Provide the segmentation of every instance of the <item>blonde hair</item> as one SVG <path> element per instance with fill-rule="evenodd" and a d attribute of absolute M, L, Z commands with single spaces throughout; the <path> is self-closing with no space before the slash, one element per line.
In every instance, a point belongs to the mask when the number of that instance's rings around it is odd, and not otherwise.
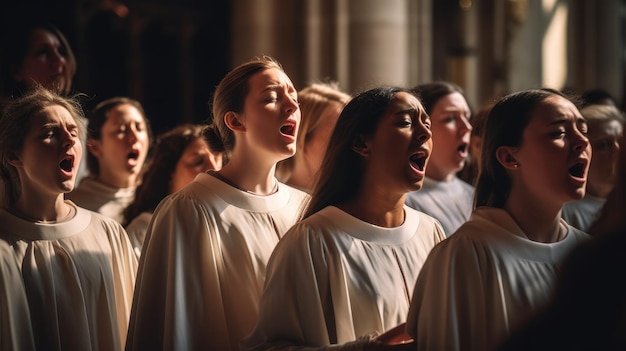
<path fill-rule="evenodd" d="M 321 117 L 326 109 L 333 103 L 337 103 L 343 106 L 350 100 L 351 96 L 340 90 L 337 82 L 320 82 L 318 83 L 313 83 L 298 92 L 298 99 L 300 106 L 302 117 L 298 133 L 297 146 L 296 150 L 304 150 L 306 144 L 310 141 L 316 130 L 322 122 Z M 281 178 L 288 178 L 294 166 L 295 155 L 280 162 L 277 166 Z"/>

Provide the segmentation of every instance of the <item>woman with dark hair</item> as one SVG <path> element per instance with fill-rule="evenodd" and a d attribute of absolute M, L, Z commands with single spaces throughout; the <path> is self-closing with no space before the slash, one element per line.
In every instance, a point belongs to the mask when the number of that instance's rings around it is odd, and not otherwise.
<path fill-rule="evenodd" d="M 13 21 L 10 30 L 10 35 L 4 35 L 0 57 L 0 104 L 4 104 L 7 100 L 19 97 L 35 86 L 41 86 L 64 96 L 71 91 L 73 78 L 76 72 L 76 61 L 72 50 L 66 38 L 58 28 L 49 22 L 33 19 L 27 19 L 19 21 Z"/>
<path fill-rule="evenodd" d="M 491 350 L 547 303 L 555 287 L 559 268 L 573 248 L 589 239 L 589 235 L 568 225 L 560 216 L 563 203 L 583 198 L 591 154 L 585 120 L 573 103 L 558 91 L 545 89 L 523 91 L 506 96 L 494 105 L 486 122 L 483 138 L 479 177 L 476 188 L 475 209 L 469 221 L 462 225 L 452 236 L 432 250 L 417 280 L 407 323 L 407 331 L 416 338 L 418 349 L 433 350 Z"/>
<path fill-rule="evenodd" d="M 143 181 L 137 188 L 134 200 L 124 211 L 124 225 L 138 257 L 139 257 L 144 240 L 146 231 L 153 212 L 161 200 L 168 195 L 181 189 L 193 180 L 197 174 L 209 170 L 218 170 L 222 168 L 223 155 L 210 149 L 204 137 L 205 129 L 210 127 L 199 125 L 183 124 L 159 136 L 153 149 L 150 162 L 147 166 L 147 170 L 142 177 Z"/>
<path fill-rule="evenodd" d="M 214 128 L 207 130 L 211 150 L 228 152 L 228 163 L 219 170 L 201 173 L 183 189 L 166 197 L 154 211 L 142 250 L 136 293 L 134 299 L 127 346 L 127 350 L 151 350 L 162 349 L 185 350 L 239 350 L 239 341 L 251 332 L 257 319 L 258 307 L 267 261 L 272 251 L 287 230 L 295 223 L 306 193 L 278 182 L 275 177 L 276 163 L 294 154 L 300 118 L 296 89 L 278 62 L 270 58 L 260 58 L 242 64 L 230 71 L 218 85 L 214 93 L 212 106 Z"/>
<path fill-rule="evenodd" d="M 409 193 L 406 198 L 407 205 L 432 216 L 440 221 L 447 236 L 451 235 L 459 226 L 469 219 L 472 209 L 472 201 L 474 193 L 474 187 L 458 178 L 457 174 L 464 166 L 468 157 L 472 127 L 470 123 L 471 111 L 460 87 L 450 82 L 440 81 L 416 86 L 412 90 L 419 97 L 432 122 L 432 137 L 434 146 L 424 182 L 423 188 L 418 192 Z"/>
<path fill-rule="evenodd" d="M 66 196 L 78 205 L 112 218 L 122 223 L 124 209 L 133 201 L 136 189 L 140 182 L 144 164 L 147 158 L 152 138 L 149 121 L 146 117 L 143 107 L 139 101 L 126 97 L 113 97 L 100 102 L 93 110 L 89 117 L 87 167 L 90 175 L 81 180 L 77 188 Z"/>
<path fill-rule="evenodd" d="M 404 205 L 405 194 L 421 188 L 432 145 L 429 118 L 416 97 L 406 89 L 394 87 L 378 87 L 358 94 L 345 107 L 339 117 L 322 164 L 319 181 L 312 193 L 302 221 L 293 226 L 277 246 L 268 265 L 267 274 L 257 325 L 252 335 L 242 343 L 242 348 L 251 350 L 306 349 L 321 349 L 331 345 L 331 349 L 384 349 L 389 346 L 372 336 L 384 333 L 405 322 L 411 291 L 421 266 L 432 247 L 445 238 L 439 223 L 431 217 Z"/>

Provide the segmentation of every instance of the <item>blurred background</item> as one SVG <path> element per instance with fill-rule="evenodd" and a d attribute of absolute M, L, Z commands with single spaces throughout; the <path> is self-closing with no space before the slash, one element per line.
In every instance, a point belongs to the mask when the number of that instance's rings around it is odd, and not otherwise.
<path fill-rule="evenodd" d="M 577 92 L 599 88 L 609 91 L 622 104 L 624 100 L 625 26 L 625 0 L 237 0 L 24 0 L 1 4 L 3 35 L 11 35 L 11 24 L 26 16 L 45 16 L 65 33 L 76 55 L 78 68 L 74 83 L 74 90 L 88 94 L 87 108 L 108 97 L 121 95 L 130 96 L 142 102 L 157 134 L 185 122 L 204 122 L 210 117 L 208 104 L 214 87 L 231 68 L 255 56 L 270 55 L 279 60 L 298 89 L 311 82 L 323 80 L 337 80 L 344 91 L 352 93 L 380 84 L 411 86 L 434 80 L 450 80 L 463 87 L 473 110 L 503 94 L 527 88 L 549 87 Z"/>

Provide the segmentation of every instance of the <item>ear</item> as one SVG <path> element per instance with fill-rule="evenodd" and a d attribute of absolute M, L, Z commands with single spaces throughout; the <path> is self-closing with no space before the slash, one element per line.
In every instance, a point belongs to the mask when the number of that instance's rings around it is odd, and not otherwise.
<path fill-rule="evenodd" d="M 353 143 L 352 150 L 356 152 L 358 154 L 364 157 L 368 157 L 369 156 L 371 151 L 369 146 L 365 138 L 361 135 L 360 135 L 355 138 L 355 139 Z"/>
<path fill-rule="evenodd" d="M 102 157 L 102 153 L 100 141 L 95 139 L 88 139 L 87 142 L 87 148 L 89 152 L 90 153 L 95 157 L 99 159 Z"/>
<path fill-rule="evenodd" d="M 19 156 L 16 152 L 10 152 L 7 156 L 7 162 L 11 165 L 17 168 L 22 167 L 23 165 Z"/>
<path fill-rule="evenodd" d="M 230 111 L 225 114 L 224 119 L 225 123 L 230 130 L 234 131 L 245 132 L 246 130 L 245 126 L 241 123 L 240 117 L 237 113 Z"/>
<path fill-rule="evenodd" d="M 512 147 L 504 146 L 500 146 L 496 151 L 496 157 L 499 163 L 506 169 L 515 170 L 519 168 L 519 163 L 515 156 L 515 152 Z"/>

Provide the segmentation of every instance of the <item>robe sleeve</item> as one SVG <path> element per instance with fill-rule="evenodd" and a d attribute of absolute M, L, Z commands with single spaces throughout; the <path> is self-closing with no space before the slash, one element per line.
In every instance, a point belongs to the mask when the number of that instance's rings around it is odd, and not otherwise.
<path fill-rule="evenodd" d="M 231 349 L 230 345 L 221 345 L 227 338 L 219 337 L 227 334 L 227 325 L 218 271 L 223 263 L 217 238 L 215 219 L 207 213 L 204 207 L 197 206 L 193 199 L 176 197 L 165 199 L 158 207 L 148 228 L 140 261 L 127 342 L 127 350 L 190 350 L 207 349 L 224 350 Z"/>
<path fill-rule="evenodd" d="M 128 328 L 138 266 L 138 262 L 131 243 L 123 227 L 116 221 L 110 220 L 108 229 L 109 237 L 112 253 L 111 261 L 116 301 L 117 318 L 122 349 L 125 343 Z"/>
<path fill-rule="evenodd" d="M 339 256 L 325 244 L 321 237 L 311 232 L 305 224 L 300 223 L 291 228 L 278 244 L 268 264 L 267 274 L 263 294 L 261 299 L 258 322 L 252 334 L 241 342 L 242 350 L 265 350 L 272 351 L 281 350 L 300 351 L 327 350 L 362 350 L 363 344 L 372 338 L 366 338 L 346 343 L 333 345 L 336 340 L 335 310 L 333 306 L 331 295 L 329 266 L 333 268 L 330 255 Z"/>
<path fill-rule="evenodd" d="M 19 267 L 14 254 L 10 252 L 11 248 L 4 242 L 0 240 L 0 349 L 5 350 L 35 350 L 35 345 L 31 325 L 28 303 Z"/>

